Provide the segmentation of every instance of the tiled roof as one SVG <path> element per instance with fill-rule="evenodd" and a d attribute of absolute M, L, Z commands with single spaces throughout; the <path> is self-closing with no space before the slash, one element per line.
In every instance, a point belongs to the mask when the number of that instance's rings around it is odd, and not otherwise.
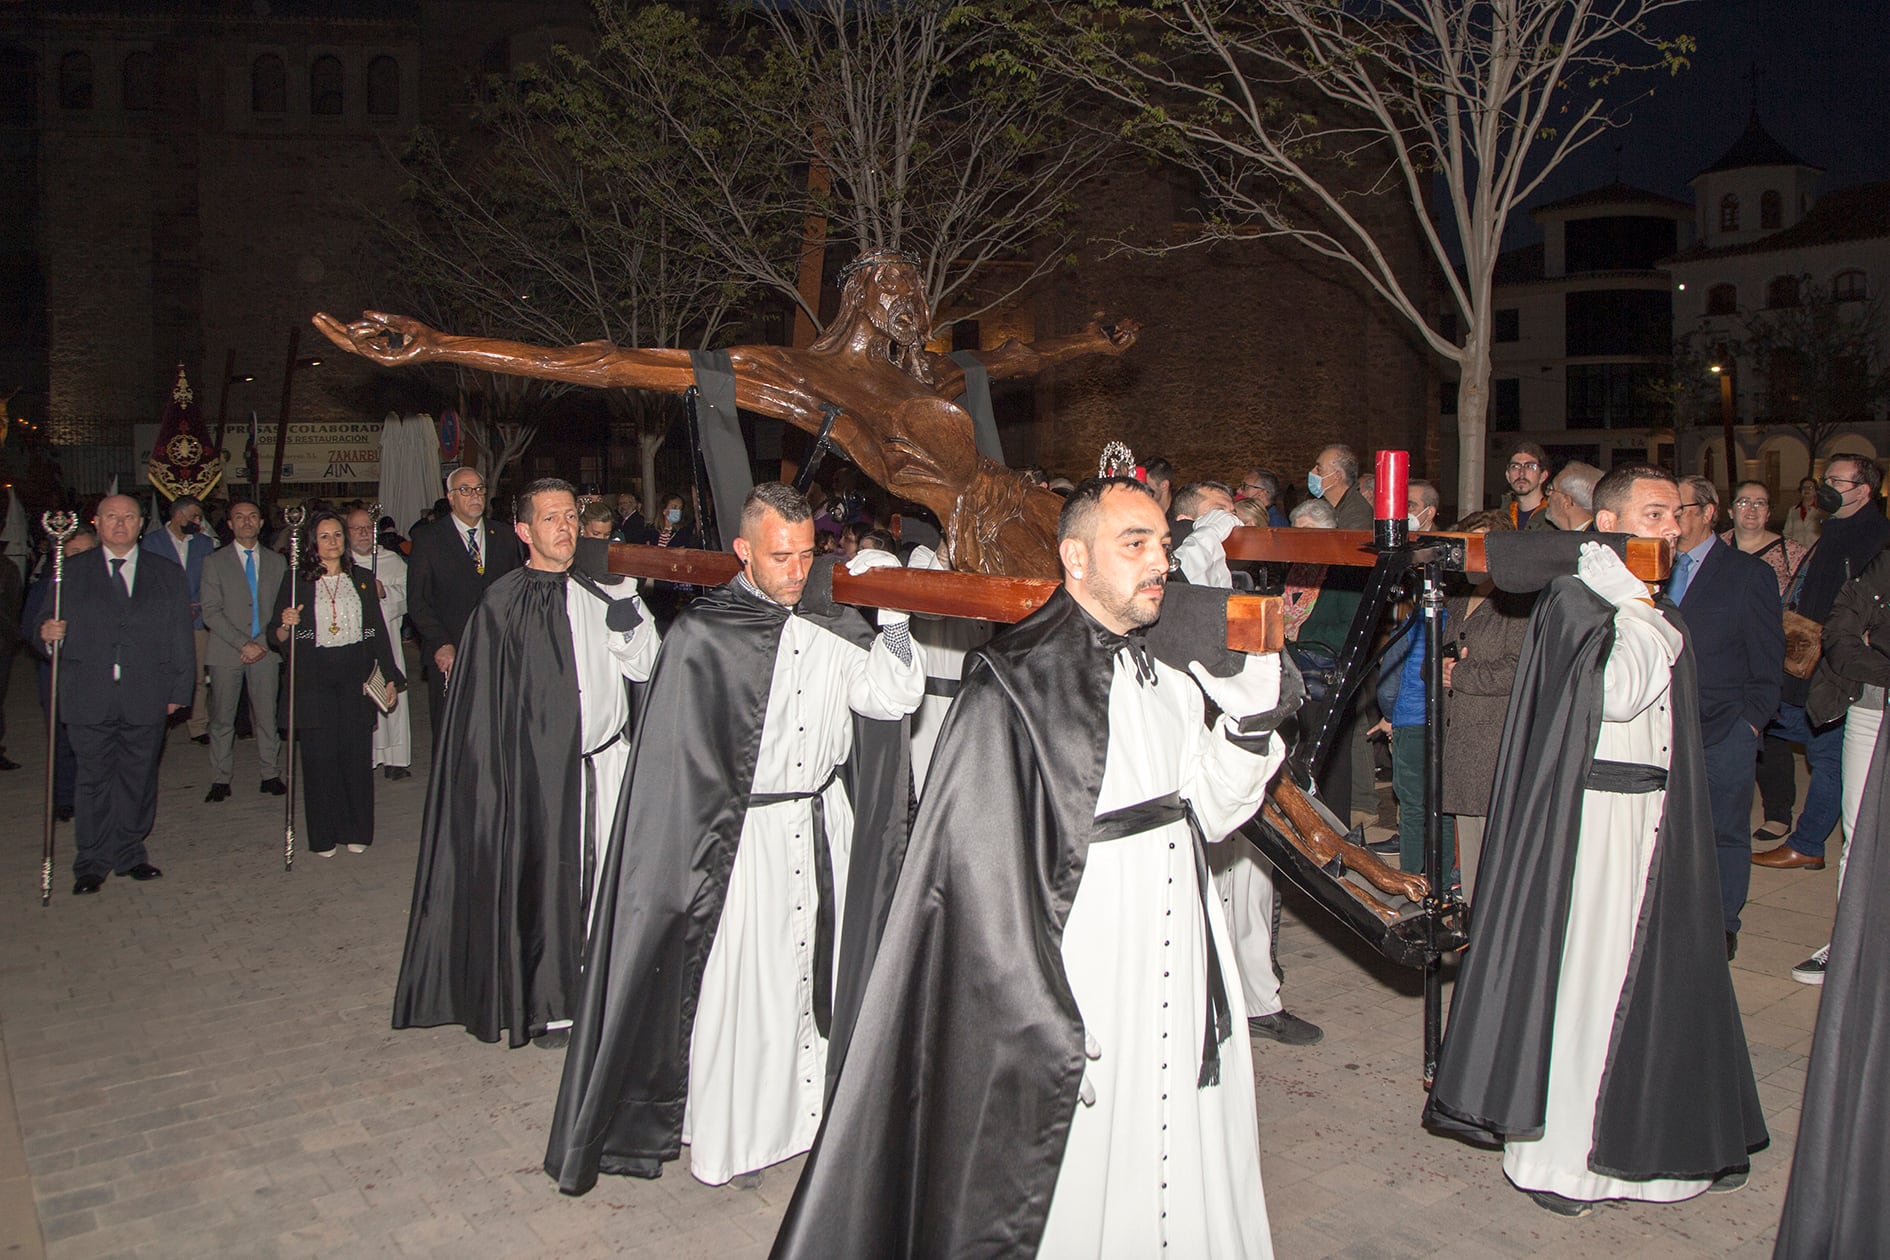
<path fill-rule="evenodd" d="M 1698 174 L 1703 175 L 1717 172 L 1756 167 L 1783 166 L 1811 166 L 1794 155 L 1764 129 L 1755 110 L 1750 116 L 1746 128 L 1730 149 L 1715 162 Z"/>
<path fill-rule="evenodd" d="M 1715 248 L 1695 247 L 1667 261 L 1677 263 L 1792 250 L 1853 241 L 1890 237 L 1890 182 L 1880 182 L 1834 191 L 1818 199 L 1804 219 L 1792 226 L 1752 242 Z"/>
<path fill-rule="evenodd" d="M 1576 194 L 1534 208 L 1531 213 L 1537 214 L 1604 204 L 1639 204 L 1691 211 L 1693 203 L 1669 197 L 1617 181 L 1608 185 Z"/>

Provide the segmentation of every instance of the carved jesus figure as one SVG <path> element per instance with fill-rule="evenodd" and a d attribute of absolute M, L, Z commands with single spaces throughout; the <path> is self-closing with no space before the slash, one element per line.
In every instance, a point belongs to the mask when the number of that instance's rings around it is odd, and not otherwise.
<path fill-rule="evenodd" d="M 758 344 L 729 348 L 739 406 L 818 434 L 825 402 L 842 409 L 828 440 L 891 494 L 926 506 L 944 525 L 946 558 L 957 571 L 1056 579 L 1056 527 L 1062 499 L 976 451 L 971 418 L 952 401 L 963 389 L 963 369 L 951 359 L 925 350 L 932 322 L 917 269 L 908 255 L 884 252 L 861 256 L 847 270 L 840 311 L 829 332 L 806 350 Z M 386 366 L 438 362 L 595 387 L 641 388 L 680 394 L 695 382 L 688 350 L 624 348 L 602 341 L 557 348 L 443 333 L 410 318 L 369 311 L 350 324 L 320 313 L 312 321 L 335 345 Z M 1120 354 L 1134 343 L 1140 325 L 1127 319 L 1105 328 L 1098 319 L 1079 334 L 1025 344 L 1012 340 L 979 356 L 993 380 L 1025 376 L 1087 354 Z"/>

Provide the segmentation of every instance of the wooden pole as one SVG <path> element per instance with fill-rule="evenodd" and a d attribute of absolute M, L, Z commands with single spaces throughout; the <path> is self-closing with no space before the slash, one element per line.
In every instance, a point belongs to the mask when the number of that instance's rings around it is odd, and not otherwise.
<path fill-rule="evenodd" d="M 280 413 L 275 440 L 269 493 L 268 497 L 272 503 L 280 499 L 284 452 L 290 421 L 292 384 L 298 363 L 301 326 L 299 322 L 291 325 L 283 378 Z"/>

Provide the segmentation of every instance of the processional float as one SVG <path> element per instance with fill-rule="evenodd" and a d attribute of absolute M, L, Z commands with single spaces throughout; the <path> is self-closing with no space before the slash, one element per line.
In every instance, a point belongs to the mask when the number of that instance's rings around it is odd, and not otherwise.
<path fill-rule="evenodd" d="M 647 389 L 687 397 L 701 522 L 731 521 L 750 477 L 736 408 L 786 422 L 815 438 L 815 458 L 834 450 L 890 494 L 928 509 L 941 524 L 938 552 L 954 572 L 881 569 L 857 576 L 835 570 L 832 596 L 839 603 L 1002 622 L 1018 621 L 1049 598 L 1059 575 L 1055 538 L 1062 499 L 1004 465 L 987 412 L 974 418 L 978 393 L 992 380 L 1020 377 L 1089 354 L 1123 354 L 1140 331 L 1134 320 L 1095 321 L 1073 336 L 940 356 L 925 349 L 932 329 L 915 258 L 892 251 L 861 256 L 841 272 L 841 309 L 824 336 L 810 347 L 737 346 L 718 352 L 622 348 L 599 342 L 558 348 L 443 333 L 409 318 L 369 311 L 351 323 L 318 313 L 313 322 L 335 345 L 386 366 L 439 363 L 594 387 Z M 1581 541 L 1606 541 L 1644 581 L 1663 578 L 1670 558 L 1656 544 L 1607 535 L 1564 535 L 1543 546 L 1518 535 L 1405 534 L 1402 475 L 1394 498 L 1381 477 L 1377 528 L 1372 532 L 1236 529 L 1225 543 L 1228 559 L 1367 567 L 1371 571 L 1340 662 L 1340 682 L 1325 702 L 1302 709 L 1301 738 L 1260 815 L 1242 831 L 1281 872 L 1393 962 L 1422 969 L 1425 977 L 1425 1077 L 1429 1083 L 1441 1034 L 1441 959 L 1468 941 L 1468 909 L 1446 884 L 1440 815 L 1428 808 L 1424 876 L 1403 873 L 1381 862 L 1319 801 L 1314 783 L 1348 703 L 1373 664 L 1377 627 L 1394 598 L 1409 587 L 1432 631 L 1426 643 L 1428 800 L 1441 800 L 1441 628 L 1446 573 L 1491 570 L 1499 581 L 1539 585 L 1573 569 Z M 717 585 L 733 576 L 733 555 L 615 544 L 609 552 L 612 573 L 690 585 Z M 1284 613 L 1276 597 L 1228 595 L 1226 645 L 1240 651 L 1281 651 Z"/>

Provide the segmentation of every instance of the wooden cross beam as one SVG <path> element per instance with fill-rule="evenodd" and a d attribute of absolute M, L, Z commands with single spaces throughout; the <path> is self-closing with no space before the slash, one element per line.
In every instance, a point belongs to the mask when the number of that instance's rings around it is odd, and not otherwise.
<path fill-rule="evenodd" d="M 1371 532 L 1293 528 L 1241 527 L 1233 530 L 1223 546 L 1227 559 L 1237 561 L 1318 564 L 1370 568 L 1376 561 Z M 1644 582 L 1665 581 L 1672 566 L 1673 548 L 1662 540 L 1628 537 L 1625 562 L 1630 571 Z M 1430 538 L 1461 540 L 1465 548 L 1465 570 L 1487 571 L 1484 534 L 1427 531 L 1412 538 L 1414 545 Z"/>
<path fill-rule="evenodd" d="M 1059 584 L 1039 579 L 996 577 L 942 571 L 883 568 L 855 576 L 836 566 L 833 577 L 833 596 L 838 603 L 931 615 L 980 619 L 1009 624 L 1020 620 L 1045 604 Z M 719 585 L 733 578 L 740 565 L 731 553 L 612 543 L 609 554 L 609 571 L 619 575 L 705 586 Z M 1285 637 L 1281 602 L 1277 597 L 1237 595 L 1228 600 L 1228 648 L 1251 653 L 1280 652 Z"/>

